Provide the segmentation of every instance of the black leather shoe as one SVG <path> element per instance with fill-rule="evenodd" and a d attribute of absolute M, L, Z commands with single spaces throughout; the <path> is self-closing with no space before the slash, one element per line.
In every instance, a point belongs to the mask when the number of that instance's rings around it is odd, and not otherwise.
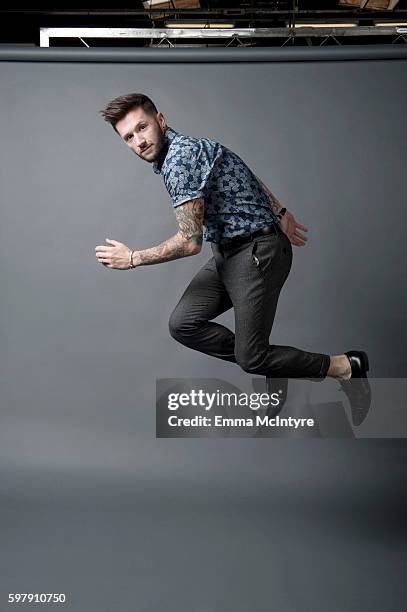
<path fill-rule="evenodd" d="M 369 369 L 369 362 L 367 354 L 362 351 L 350 351 L 345 353 L 349 360 L 351 367 L 351 378 L 347 380 L 339 380 L 342 389 L 347 396 L 350 403 L 353 425 L 358 426 L 364 421 L 369 411 L 371 403 L 371 390 L 369 382 L 367 378 L 367 373 Z"/>
<path fill-rule="evenodd" d="M 367 373 L 369 369 L 369 362 L 368 357 L 366 353 L 362 351 L 349 351 L 344 354 L 347 356 L 350 363 L 352 372 L 351 377 L 354 378 L 358 378 L 367 377 Z"/>

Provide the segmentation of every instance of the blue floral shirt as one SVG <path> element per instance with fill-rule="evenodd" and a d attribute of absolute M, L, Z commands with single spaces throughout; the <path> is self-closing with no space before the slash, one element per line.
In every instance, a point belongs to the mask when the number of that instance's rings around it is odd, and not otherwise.
<path fill-rule="evenodd" d="M 270 203 L 255 176 L 239 156 L 217 142 L 204 138 L 196 138 L 184 135 L 167 127 L 165 145 L 160 156 L 153 164 L 154 172 L 162 176 L 167 190 L 172 200 L 172 205 L 176 207 L 192 199 L 204 198 L 204 240 L 217 243 L 224 239 L 247 235 L 275 222 L 277 218 L 272 211 Z"/>

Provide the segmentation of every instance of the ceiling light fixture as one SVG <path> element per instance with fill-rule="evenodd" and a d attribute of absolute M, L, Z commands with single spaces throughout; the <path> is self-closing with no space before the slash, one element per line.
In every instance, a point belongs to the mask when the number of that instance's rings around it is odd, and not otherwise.
<path fill-rule="evenodd" d="M 355 27 L 358 25 L 354 22 L 342 23 L 322 23 L 324 22 L 317 23 L 295 22 L 295 28 L 320 28 L 318 29 L 325 28 L 346 28 Z"/>
<path fill-rule="evenodd" d="M 399 27 L 397 26 L 403 27 L 407 27 L 407 22 L 375 22 L 375 26 L 384 27 Z"/>

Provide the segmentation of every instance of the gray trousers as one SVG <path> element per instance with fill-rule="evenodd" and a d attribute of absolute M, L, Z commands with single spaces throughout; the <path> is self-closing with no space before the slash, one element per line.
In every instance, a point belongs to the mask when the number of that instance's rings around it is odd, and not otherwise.
<path fill-rule="evenodd" d="M 292 262 L 292 246 L 286 235 L 277 226 L 274 234 L 258 236 L 249 242 L 236 246 L 222 247 L 216 244 L 211 244 L 213 256 L 196 274 L 185 291 L 170 317 L 169 328 L 172 337 L 187 347 L 224 360 L 236 363 L 246 372 L 268 377 L 321 378 L 326 376 L 330 363 L 329 355 L 308 352 L 292 347 L 269 344 L 269 338 L 274 320 L 279 294 L 290 271 Z M 231 308 L 235 310 L 235 333 L 212 320 Z"/>

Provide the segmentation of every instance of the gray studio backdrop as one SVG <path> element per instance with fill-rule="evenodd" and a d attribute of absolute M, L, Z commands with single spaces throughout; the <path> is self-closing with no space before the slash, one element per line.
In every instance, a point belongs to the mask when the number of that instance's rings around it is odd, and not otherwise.
<path fill-rule="evenodd" d="M 372 376 L 405 377 L 406 246 L 405 166 L 406 156 L 407 60 L 339 60 L 230 63 L 47 62 L 1 61 L 1 232 L 0 255 L 2 298 L 1 323 L 1 490 L 10 531 L 6 543 L 13 551 L 5 565 L 3 589 L 70 588 L 76 595 L 72 610 L 88 597 L 87 609 L 112 610 L 113 601 L 99 580 L 108 573 L 116 581 L 115 564 L 101 566 L 85 580 L 73 561 L 79 548 L 68 549 L 51 513 L 41 532 L 47 542 L 47 523 L 57 536 L 44 553 L 33 526 L 28 546 L 17 539 L 28 519 L 23 510 L 33 504 L 70 508 L 119 507 L 155 508 L 173 509 L 180 503 L 186 524 L 194 523 L 187 509 L 206 507 L 250 499 L 259 512 L 271 490 L 279 505 L 294 508 L 300 495 L 333 500 L 360 493 L 360 483 L 371 479 L 379 489 L 399 485 L 404 455 L 395 460 L 395 445 L 344 447 L 340 442 L 267 440 L 155 440 L 155 382 L 157 378 L 216 377 L 240 385 L 247 376 L 236 367 L 179 346 L 168 334 L 168 317 L 193 274 L 211 254 L 207 245 L 199 256 L 131 271 L 110 270 L 97 263 L 93 249 L 110 237 L 137 249 L 155 245 L 176 232 L 173 210 L 162 182 L 149 165 L 132 154 L 97 112 L 118 95 L 138 91 L 150 95 L 175 131 L 218 140 L 239 154 L 298 220 L 309 227 L 309 244 L 295 252 L 292 272 L 281 296 L 271 341 L 332 354 L 359 347 L 370 353 Z M 172 563 L 170 552 L 192 537 L 211 572 L 212 595 L 195 607 L 168 582 L 166 606 L 144 580 L 137 610 L 241 610 L 265 610 L 269 558 L 260 533 L 253 536 L 259 547 L 249 553 L 249 568 L 262 561 L 255 598 L 229 600 L 213 568 L 213 552 L 187 530 L 177 538 L 135 541 L 133 549 L 153 550 L 164 559 L 162 568 L 153 556 L 147 563 L 155 577 Z M 279 577 L 273 588 L 278 610 L 318 609 L 311 593 L 306 607 L 297 607 L 291 586 L 279 591 Z M 104 544 L 129 560 L 121 575 L 127 587 L 131 554 L 124 543 L 130 532 L 113 534 Z M 244 570 L 225 557 L 227 586 Z M 89 546 L 99 551 L 101 533 L 110 534 L 103 519 Z M 393 611 L 403 586 L 392 573 Z M 340 596 L 337 610 L 351 609 L 352 597 Z M 236 523 L 224 544 L 225 551 L 241 529 Z M 198 591 L 200 565 L 197 558 L 192 590 Z M 222 538 L 220 523 L 204 537 Z M 241 555 L 249 545 L 243 538 L 233 555 Z M 186 572 L 188 564 L 178 547 L 178 562 Z M 88 584 L 99 584 L 100 602 Z M 372 610 L 367 583 L 361 587 Z M 130 598 L 122 600 L 122 609 L 131 609 Z M 390 462 L 390 472 L 381 468 L 382 460 Z M 230 312 L 221 319 L 233 326 Z M 298 560 L 297 572 L 310 560 Z M 125 548 L 112 544 L 116 536 Z"/>

